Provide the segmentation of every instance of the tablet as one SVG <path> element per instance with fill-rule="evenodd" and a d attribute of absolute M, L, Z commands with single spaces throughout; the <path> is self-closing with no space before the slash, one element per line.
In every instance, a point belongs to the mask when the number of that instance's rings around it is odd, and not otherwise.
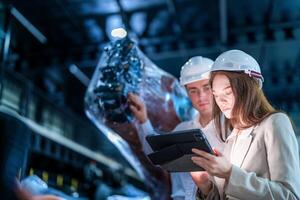
<path fill-rule="evenodd" d="M 205 170 L 200 167 L 192 162 L 191 157 L 196 155 L 191 151 L 193 147 L 207 152 L 213 154 L 213 151 L 203 132 L 199 129 L 190 129 L 192 130 L 176 131 L 172 132 L 161 135 L 150 135 L 145 138 L 149 144 L 154 152 L 147 155 L 150 160 L 154 165 L 158 165 L 170 172 L 180 172 L 201 171 Z"/>
<path fill-rule="evenodd" d="M 153 151 L 158 151 L 164 148 L 168 147 L 172 145 L 179 145 L 184 146 L 188 143 L 192 143 L 196 145 L 197 147 L 198 148 L 209 153 L 213 154 L 213 151 L 204 133 L 199 129 L 190 129 L 188 130 L 176 131 L 158 135 L 150 135 L 146 136 L 146 140 L 149 144 L 151 147 Z M 189 147 L 188 144 L 187 147 Z"/>

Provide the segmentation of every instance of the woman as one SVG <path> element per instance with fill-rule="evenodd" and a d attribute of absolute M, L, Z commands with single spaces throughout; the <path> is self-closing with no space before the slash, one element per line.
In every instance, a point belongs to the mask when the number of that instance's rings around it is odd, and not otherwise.
<path fill-rule="evenodd" d="M 226 143 L 225 148 L 222 154 L 215 149 L 216 156 L 196 149 L 192 151 L 197 155 L 192 158 L 193 162 L 206 170 L 214 178 L 206 183 L 195 182 L 199 186 L 198 194 L 198 198 L 205 199 L 300 199 L 300 174 L 298 145 L 292 125 L 287 115 L 277 111 L 273 108 L 265 97 L 261 89 L 263 80 L 259 66 L 255 59 L 249 55 L 239 50 L 230 50 L 220 55 L 216 60 L 212 68 L 212 72 L 210 80 L 214 97 L 214 117 L 217 128 L 221 133 L 227 130 L 232 130 L 230 135 L 226 139 Z M 220 117 L 222 113 L 225 115 L 227 128 L 221 130 L 220 121 Z M 197 181 L 197 176 L 192 178 Z"/>

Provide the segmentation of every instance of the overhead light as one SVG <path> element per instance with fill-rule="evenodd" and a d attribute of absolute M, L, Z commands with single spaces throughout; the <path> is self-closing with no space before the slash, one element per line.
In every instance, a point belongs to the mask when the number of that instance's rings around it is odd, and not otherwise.
<path fill-rule="evenodd" d="M 111 31 L 111 35 L 116 38 L 122 38 L 126 37 L 127 33 L 127 31 L 123 28 L 117 28 L 115 29 L 114 29 Z"/>

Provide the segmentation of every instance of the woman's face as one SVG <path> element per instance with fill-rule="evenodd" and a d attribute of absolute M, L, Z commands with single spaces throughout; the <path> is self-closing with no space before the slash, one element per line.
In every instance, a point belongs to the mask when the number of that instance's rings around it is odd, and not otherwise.
<path fill-rule="evenodd" d="M 225 75 L 221 74 L 217 74 L 214 78 L 212 84 L 212 92 L 216 102 L 218 106 L 226 118 L 230 119 L 231 118 L 231 114 L 235 103 L 235 99 L 229 80 Z"/>

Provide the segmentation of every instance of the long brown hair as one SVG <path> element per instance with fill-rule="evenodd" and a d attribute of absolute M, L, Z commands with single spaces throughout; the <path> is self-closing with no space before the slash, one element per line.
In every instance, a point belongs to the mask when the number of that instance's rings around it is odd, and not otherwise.
<path fill-rule="evenodd" d="M 222 113 L 215 101 L 215 98 L 213 101 L 213 114 L 215 125 L 223 140 L 228 136 L 230 128 L 231 130 L 233 126 L 243 129 L 250 127 L 259 123 L 271 114 L 277 112 L 268 101 L 259 85 L 259 81 L 242 72 L 222 71 L 216 71 L 211 73 L 210 82 L 211 87 L 216 74 L 220 74 L 225 75 L 229 80 L 232 91 L 235 98 L 235 103 L 231 115 L 232 115 L 231 119 L 226 119 L 223 126 L 221 120 Z"/>

